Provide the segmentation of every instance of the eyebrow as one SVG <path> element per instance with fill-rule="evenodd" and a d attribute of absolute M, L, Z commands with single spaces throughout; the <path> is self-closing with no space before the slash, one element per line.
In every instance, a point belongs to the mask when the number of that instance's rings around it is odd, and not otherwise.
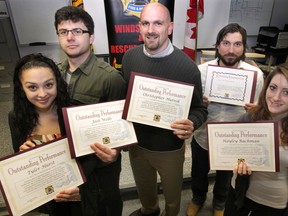
<path fill-rule="evenodd" d="M 51 78 L 43 82 L 46 83 L 52 81 L 56 81 L 56 79 L 55 78 Z M 37 83 L 29 81 L 25 82 L 25 84 L 37 84 Z"/>
<path fill-rule="evenodd" d="M 228 40 L 227 39 L 223 39 L 222 41 L 229 42 L 231 43 L 233 42 Z M 244 43 L 241 41 L 236 41 L 234 42 L 233 43 Z"/>

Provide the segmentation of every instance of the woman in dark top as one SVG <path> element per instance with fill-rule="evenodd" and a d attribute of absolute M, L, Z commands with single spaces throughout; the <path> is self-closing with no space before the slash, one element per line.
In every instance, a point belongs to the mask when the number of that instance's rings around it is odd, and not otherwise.
<path fill-rule="evenodd" d="M 61 108 L 69 105 L 70 101 L 65 81 L 61 77 L 60 73 L 56 64 L 50 59 L 40 54 L 31 54 L 20 59 L 15 68 L 13 81 L 14 85 L 13 108 L 9 114 L 9 124 L 12 140 L 13 148 L 15 152 L 22 151 L 35 147 L 37 145 L 62 137 L 65 133 L 62 113 Z M 79 201 L 75 202 L 58 202 L 52 201 L 47 204 L 39 207 L 38 211 L 43 211 L 52 216 L 60 216 L 66 215 L 70 216 L 74 215 L 81 216 L 81 206 Z M 71 200 L 79 199 L 79 192 L 78 188 L 71 189 Z"/>

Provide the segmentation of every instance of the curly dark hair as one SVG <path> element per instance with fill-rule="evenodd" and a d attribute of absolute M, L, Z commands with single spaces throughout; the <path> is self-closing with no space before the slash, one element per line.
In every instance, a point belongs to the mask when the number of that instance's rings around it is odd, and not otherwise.
<path fill-rule="evenodd" d="M 70 101 L 68 92 L 67 91 L 67 84 L 61 76 L 60 72 L 57 66 L 54 61 L 39 53 L 37 54 L 33 54 L 27 55 L 20 59 L 17 63 L 14 72 L 13 82 L 14 84 L 13 107 L 12 114 L 13 119 L 13 123 L 15 127 L 18 131 L 20 135 L 19 140 L 25 141 L 32 132 L 38 122 L 38 117 L 39 117 L 34 105 L 28 100 L 23 89 L 20 79 L 23 71 L 29 69 L 34 68 L 38 68 L 42 67 L 49 68 L 53 71 L 56 81 L 57 91 L 57 95 L 55 99 L 55 104 L 57 107 L 57 113 L 60 121 L 63 119 L 62 114 L 62 107 L 68 106 Z"/>
<path fill-rule="evenodd" d="M 279 74 L 283 75 L 288 81 L 288 63 L 284 63 L 275 67 L 275 69 L 271 72 L 268 75 L 265 79 L 264 85 L 260 94 L 257 106 L 255 108 L 251 109 L 251 115 L 253 120 L 269 120 L 272 118 L 267 105 L 266 100 L 266 92 L 269 87 L 270 83 L 272 79 L 275 75 Z M 288 112 L 286 116 L 281 120 L 282 132 L 280 136 L 281 140 L 284 145 L 288 145 Z"/>
<path fill-rule="evenodd" d="M 58 29 L 58 25 L 63 21 L 68 21 L 70 20 L 75 23 L 81 21 L 82 21 L 87 28 L 89 32 L 90 36 L 94 34 L 94 22 L 92 18 L 87 12 L 82 9 L 78 7 L 70 6 L 64 6 L 56 11 L 54 25 L 57 33 Z"/>

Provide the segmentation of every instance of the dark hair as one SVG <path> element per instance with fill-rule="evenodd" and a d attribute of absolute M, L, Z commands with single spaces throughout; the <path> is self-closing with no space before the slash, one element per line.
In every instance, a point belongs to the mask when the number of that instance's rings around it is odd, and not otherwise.
<path fill-rule="evenodd" d="M 246 45 L 247 37 L 247 33 L 245 29 L 238 24 L 236 23 L 230 23 L 224 27 L 219 31 L 216 39 L 216 43 L 215 45 L 216 51 L 215 56 L 216 58 L 219 57 L 219 53 L 217 48 L 223 40 L 225 36 L 229 33 L 234 33 L 239 32 L 242 36 L 242 41 L 244 48 L 243 54 L 241 60 L 245 60 L 245 55 L 247 44 Z"/>
<path fill-rule="evenodd" d="M 82 21 L 87 28 L 89 32 L 90 36 L 94 34 L 94 22 L 91 16 L 84 10 L 79 7 L 71 6 L 66 6 L 57 10 L 55 14 L 55 20 L 54 25 L 57 33 L 58 29 L 57 30 L 58 26 L 62 21 L 66 21 L 70 20 L 75 23 L 81 21 Z"/>
<path fill-rule="evenodd" d="M 20 59 L 17 63 L 14 72 L 13 82 L 14 86 L 13 101 L 13 123 L 15 127 L 18 131 L 20 135 L 19 139 L 25 141 L 27 137 L 31 134 L 38 122 L 38 114 L 36 110 L 34 105 L 28 100 L 24 91 L 21 83 L 20 78 L 24 70 L 35 68 L 42 68 L 40 67 L 50 68 L 53 72 L 56 80 L 57 94 L 55 100 L 55 104 L 57 107 L 58 118 L 62 119 L 62 107 L 68 106 L 69 102 L 69 95 L 67 91 L 67 84 L 61 76 L 60 72 L 57 66 L 54 61 L 46 57 L 39 53 L 40 54 L 33 54 L 27 55 Z"/>
<path fill-rule="evenodd" d="M 288 81 L 288 63 L 284 63 L 275 67 L 275 69 L 271 72 L 268 75 L 265 79 L 264 85 L 260 94 L 257 106 L 251 110 L 251 115 L 253 120 L 267 120 L 271 119 L 271 117 L 266 101 L 266 92 L 269 87 L 270 83 L 272 79 L 275 75 L 279 74 L 283 75 Z M 287 112 L 287 116 L 282 119 L 281 122 L 282 128 L 282 132 L 280 136 L 283 144 L 288 145 L 288 114 Z"/>

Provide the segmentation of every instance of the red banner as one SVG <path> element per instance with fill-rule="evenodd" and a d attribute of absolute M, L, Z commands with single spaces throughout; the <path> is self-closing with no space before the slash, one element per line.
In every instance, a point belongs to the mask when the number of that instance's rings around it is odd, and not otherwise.
<path fill-rule="evenodd" d="M 104 0 L 105 8 L 106 20 L 108 35 L 109 52 L 110 60 L 110 64 L 117 69 L 122 69 L 122 58 L 124 54 L 127 50 L 136 46 L 142 43 L 142 39 L 139 33 L 139 28 L 138 23 L 140 19 L 140 14 L 144 6 L 148 3 L 153 2 L 157 2 L 161 3 L 166 6 L 169 10 L 173 20 L 174 8 L 174 0 L 111 0 Z"/>

